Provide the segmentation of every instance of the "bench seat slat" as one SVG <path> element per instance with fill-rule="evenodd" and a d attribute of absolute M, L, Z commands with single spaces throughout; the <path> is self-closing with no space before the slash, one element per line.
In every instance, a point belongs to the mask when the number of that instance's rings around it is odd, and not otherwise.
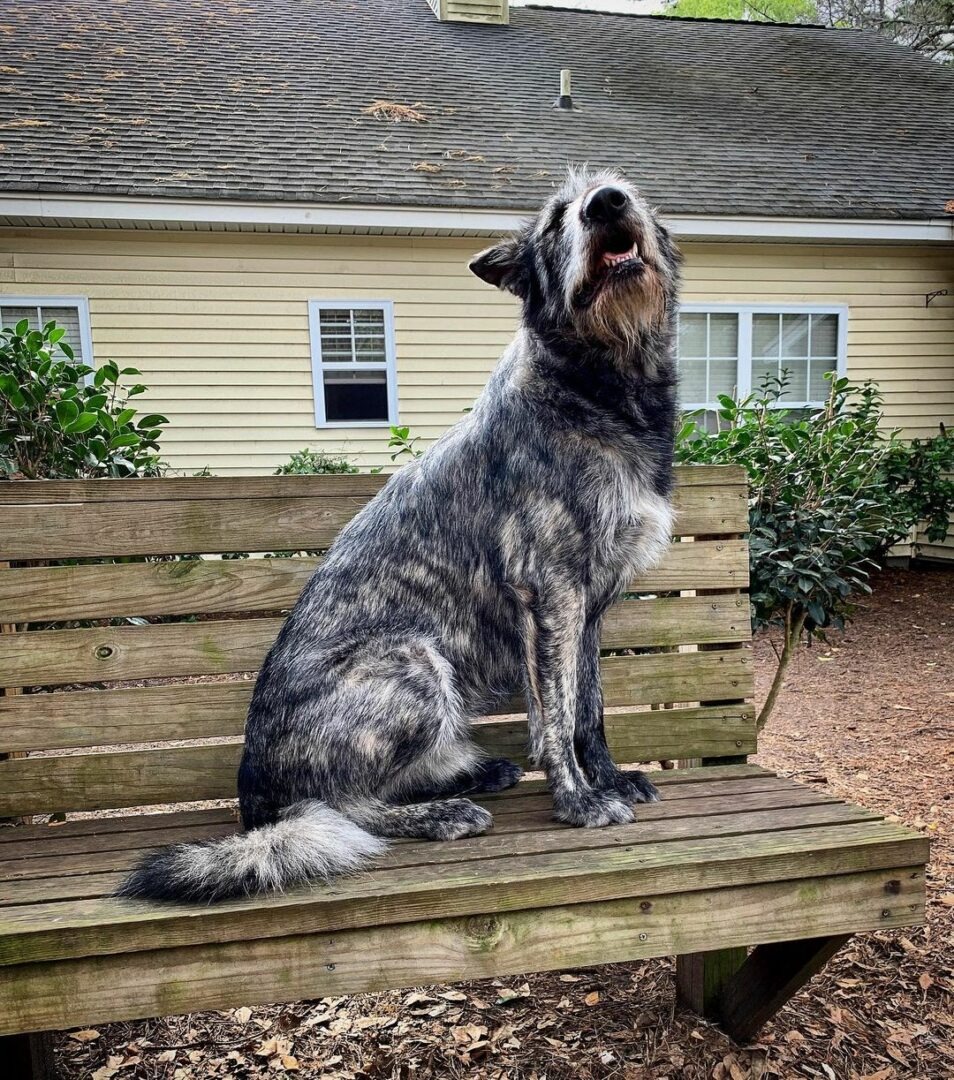
<path fill-rule="evenodd" d="M 532 834 L 557 828 L 561 836 L 550 839 L 555 847 L 562 843 L 581 849 L 619 842 L 621 836 L 605 830 L 581 832 L 561 827 L 552 820 L 552 802 L 549 794 L 543 793 L 532 797 L 506 801 L 493 807 L 495 822 L 493 834 L 436 848 L 432 843 L 397 841 L 381 865 L 436 865 L 465 858 L 489 857 L 512 845 L 509 839 L 503 843 L 500 838 L 515 833 Z M 0 864 L 0 882 L 23 880 L 57 874 L 64 876 L 129 868 L 143 849 L 167 843 L 227 835 L 238 830 L 234 819 L 132 834 L 137 843 L 120 846 L 87 844 L 69 851 L 45 851 L 47 843 L 40 843 L 36 855 L 7 857 Z M 665 805 L 655 804 L 640 809 L 638 818 L 645 830 L 649 822 L 664 822 L 667 829 L 679 818 L 702 819 L 696 827 L 717 823 L 719 818 L 738 813 L 775 811 L 798 807 L 834 804 L 840 809 L 831 813 L 837 817 L 845 807 L 831 796 L 799 786 L 777 782 L 771 785 L 759 784 L 756 791 L 743 791 L 733 783 L 723 794 L 701 797 L 696 795 L 667 799 Z M 867 811 L 851 808 L 854 820 L 870 815 Z M 534 843 L 532 835 L 526 843 Z"/>
<path fill-rule="evenodd" d="M 321 559 L 303 556 L 297 558 L 226 560 L 216 559 L 45 567 L 24 567 L 0 574 L 0 624 L 32 623 L 138 616 L 143 617 L 285 610 L 291 606 Z M 660 565 L 629 585 L 630 592 L 663 592 L 746 588 L 748 584 L 747 546 L 744 540 L 724 539 L 671 545 Z"/>
<path fill-rule="evenodd" d="M 590 853 L 582 870 L 579 859 L 566 852 L 450 866 L 433 875 L 384 874 L 348 883 L 342 894 L 317 903 L 312 892 L 284 897 L 281 904 L 248 902 L 248 912 L 210 908 L 170 914 L 153 906 L 117 913 L 115 901 L 94 901 L 85 926 L 83 903 L 70 905 L 73 924 L 19 932 L 20 956 L 40 958 L 71 951 L 79 958 L 13 967 L 0 983 L 0 1032 L 151 1015 L 248 1002 L 369 991 L 436 980 L 442 982 L 659 955 L 816 935 L 909 925 L 923 916 L 925 840 L 895 826 L 879 824 L 874 835 L 853 826 L 785 831 L 707 841 L 698 839 Z M 211 932 L 211 940 L 199 944 L 192 939 Z"/>

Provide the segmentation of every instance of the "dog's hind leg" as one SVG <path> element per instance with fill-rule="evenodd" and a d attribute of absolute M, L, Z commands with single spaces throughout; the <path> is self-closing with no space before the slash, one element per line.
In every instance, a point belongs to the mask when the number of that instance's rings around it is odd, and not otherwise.
<path fill-rule="evenodd" d="M 437 840 L 451 840 L 486 832 L 494 825 L 491 813 L 466 798 L 438 800 L 414 804 L 392 805 L 377 801 L 342 807 L 341 812 L 353 822 L 374 835 L 389 838 L 415 838 Z"/>
<path fill-rule="evenodd" d="M 500 792 L 516 785 L 523 775 L 524 770 L 512 761 L 502 758 L 480 761 L 471 769 L 443 782 L 425 783 L 418 787 L 413 788 L 404 795 L 405 801 L 414 802 L 465 795 Z"/>

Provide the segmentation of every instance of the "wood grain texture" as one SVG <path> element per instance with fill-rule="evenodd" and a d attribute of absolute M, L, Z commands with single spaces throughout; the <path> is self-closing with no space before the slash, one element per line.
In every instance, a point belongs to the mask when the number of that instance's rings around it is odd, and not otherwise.
<path fill-rule="evenodd" d="M 707 1002 L 707 1014 L 718 1018 L 727 1033 L 738 1042 L 749 1042 L 766 1021 L 772 1017 L 851 938 L 851 933 L 758 945 L 724 984 L 716 1000 Z"/>
<path fill-rule="evenodd" d="M 227 743 L 61 756 L 36 756 L 0 761 L 0 815 L 91 810 L 234 797 L 241 742 L 237 739 Z M 717 706 L 663 712 L 653 711 L 609 714 L 606 733 L 617 761 L 626 763 L 674 756 L 676 750 L 704 750 L 709 757 L 754 752 L 756 739 L 754 713 L 749 707 L 723 709 Z M 474 726 L 475 741 L 489 751 L 528 764 L 526 721 L 522 718 L 481 721 Z M 241 714 L 234 713 L 236 723 L 241 724 Z M 118 691 L 128 700 L 130 691 Z"/>
<path fill-rule="evenodd" d="M 387 475 L 355 474 L 325 475 L 174 477 L 114 479 L 18 481 L 15 486 L 0 486 L 0 506 L 39 505 L 57 503 L 166 501 L 184 499 L 202 501 L 226 499 L 240 500 L 253 499 L 318 498 L 343 495 L 370 498 L 386 484 Z M 673 469 L 677 487 L 744 486 L 748 483 L 745 471 L 739 466 L 678 465 Z"/>
<path fill-rule="evenodd" d="M 163 677 L 240 673 L 257 669 L 282 626 L 282 618 L 245 618 L 241 619 L 75 629 L 49 630 L 4 635 L 0 640 L 0 666 L 5 678 L 22 687 Z M 751 637 L 748 600 L 731 594 L 725 596 L 677 597 L 623 600 L 612 607 L 605 621 L 602 643 L 603 649 L 643 648 L 684 644 L 744 642 Z"/>
<path fill-rule="evenodd" d="M 21 567 L 8 574 L 0 566 L 0 623 L 53 622 L 114 617 L 204 614 L 284 610 L 291 607 L 321 559 L 298 556 L 290 559 L 204 560 L 49 567 Z M 747 544 L 740 539 L 671 544 L 660 565 L 629 585 L 629 592 L 668 592 L 684 590 L 745 588 L 748 584 Z"/>
<path fill-rule="evenodd" d="M 250 678 L 222 683 L 171 683 L 155 686 L 0 697 L 0 751 L 36 750 L 241 735 L 253 685 Z M 669 702 L 732 701 L 752 695 L 752 658 L 746 649 L 700 653 L 652 653 L 647 655 L 607 657 L 601 663 L 606 703 L 609 707 L 638 706 Z M 519 698 L 499 705 L 495 714 L 520 713 L 524 707 Z M 247 629 L 236 639 L 245 641 L 250 651 L 263 646 Z M 750 716 L 751 706 L 728 709 L 724 716 Z M 664 727 L 656 728 L 670 745 L 680 729 L 667 733 Z M 647 752 L 645 759 L 663 758 L 663 753 Z M 664 725 L 664 715 L 656 721 L 645 721 Z M 98 640 L 94 634 L 88 649 Z"/>
<path fill-rule="evenodd" d="M 92 900 L 34 904 L 0 909 L 0 965 L 183 945 L 410 922 L 420 919 L 608 900 L 649 893 L 664 894 L 894 867 L 918 855 L 920 848 L 912 834 L 895 826 L 859 824 L 730 836 L 716 839 L 698 837 L 594 849 L 583 864 L 574 852 L 549 851 L 528 857 L 518 854 L 472 863 L 463 860 L 429 869 L 392 867 L 328 888 L 303 889 L 280 897 L 234 901 L 220 907 L 165 906 L 105 898 Z"/>
<path fill-rule="evenodd" d="M 744 944 L 752 938 L 762 943 L 910 925 L 923 918 L 924 870 L 916 866 L 659 895 L 641 891 L 625 898 L 339 931 L 186 946 L 10 967 L 0 985 L 0 1034 L 264 1002 L 368 992 L 397 987 L 577 967 Z M 885 885 L 895 879 L 902 883 L 889 908 L 885 906 Z"/>
<path fill-rule="evenodd" d="M 24 494 L 22 502 L 0 502 L 0 559 L 9 561 L 84 557 L 228 552 L 232 551 L 259 552 L 328 548 L 337 533 L 363 506 L 368 498 L 344 493 L 315 496 L 178 498 L 171 488 L 166 497 L 134 501 L 131 496 L 71 502 L 68 490 L 57 496 L 56 489 L 67 481 L 31 482 L 51 485 L 41 502 Z M 677 536 L 736 534 L 748 530 L 747 491 L 746 486 L 690 484 L 677 487 L 674 497 Z M 174 484 L 178 481 L 157 479 L 156 484 Z M 131 485 L 148 484 L 152 481 L 131 481 Z"/>

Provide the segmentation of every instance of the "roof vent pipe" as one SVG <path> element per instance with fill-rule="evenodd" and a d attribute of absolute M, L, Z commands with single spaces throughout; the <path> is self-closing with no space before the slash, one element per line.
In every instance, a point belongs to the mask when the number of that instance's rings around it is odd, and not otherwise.
<path fill-rule="evenodd" d="M 573 109 L 573 104 L 571 90 L 571 69 L 562 69 L 560 75 L 560 95 L 558 101 L 558 107 L 562 109 Z"/>

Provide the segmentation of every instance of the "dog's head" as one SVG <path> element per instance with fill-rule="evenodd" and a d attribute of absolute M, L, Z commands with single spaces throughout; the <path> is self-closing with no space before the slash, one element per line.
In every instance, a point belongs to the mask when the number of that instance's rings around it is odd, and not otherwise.
<path fill-rule="evenodd" d="M 617 173 L 573 170 L 562 188 L 543 207 L 536 218 L 515 235 L 475 256 L 469 267 L 481 279 L 513 293 L 523 301 L 525 320 L 533 327 L 550 335 L 557 333 L 623 353 L 633 350 L 643 333 L 664 327 L 674 309 L 678 277 L 679 254 L 665 229 L 634 187 Z"/>

